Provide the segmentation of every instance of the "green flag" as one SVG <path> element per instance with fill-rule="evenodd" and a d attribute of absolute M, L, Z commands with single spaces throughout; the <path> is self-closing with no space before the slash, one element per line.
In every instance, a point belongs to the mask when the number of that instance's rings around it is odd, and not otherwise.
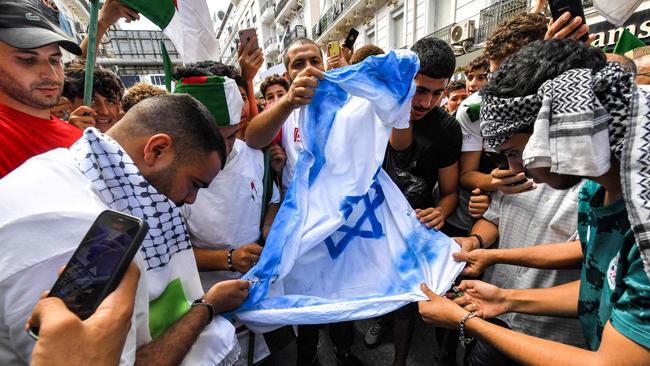
<path fill-rule="evenodd" d="M 160 45 L 162 54 L 164 71 L 165 79 L 165 85 L 168 92 L 172 91 L 171 87 L 172 83 L 172 75 L 173 65 L 170 58 L 163 40 L 161 40 Z"/>
<path fill-rule="evenodd" d="M 165 29 L 175 15 L 177 8 L 176 0 L 119 0 L 127 6 L 135 10 L 150 20 L 162 29 Z"/>
<path fill-rule="evenodd" d="M 635 36 L 626 28 L 625 28 L 615 46 L 613 53 L 623 55 L 627 52 L 636 48 L 645 46 L 645 43 Z"/>

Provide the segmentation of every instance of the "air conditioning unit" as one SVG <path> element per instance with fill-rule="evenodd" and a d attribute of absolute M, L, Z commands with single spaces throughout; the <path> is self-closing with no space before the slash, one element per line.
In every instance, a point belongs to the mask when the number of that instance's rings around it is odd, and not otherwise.
<path fill-rule="evenodd" d="M 475 24 L 475 20 L 467 20 L 459 24 L 454 25 L 451 30 L 451 43 L 456 44 L 461 43 L 468 40 L 474 40 L 476 32 Z"/>

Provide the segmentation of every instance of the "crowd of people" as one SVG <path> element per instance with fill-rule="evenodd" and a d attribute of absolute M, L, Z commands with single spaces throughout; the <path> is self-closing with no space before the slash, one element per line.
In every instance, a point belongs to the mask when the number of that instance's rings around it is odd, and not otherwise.
<path fill-rule="evenodd" d="M 340 55 L 326 58 L 314 40 L 299 37 L 288 44 L 282 58 L 287 73 L 265 78 L 256 99 L 253 80 L 263 61 L 262 49 L 252 49 L 253 41 L 239 48 L 239 68 L 211 60 L 175 67 L 173 92 L 140 83 L 126 89 L 116 73 L 96 65 L 91 105 L 83 105 L 86 41 L 77 46 L 26 2 L 0 2 L 0 242 L 3 248 L 0 282 L 0 363 L 10 365 L 218 364 L 285 365 L 279 354 L 294 346 L 298 366 L 318 364 L 319 329 L 327 325 L 339 365 L 364 365 L 352 351 L 355 333 L 354 322 L 286 327 L 262 334 L 215 316 L 236 308 L 247 298 L 249 283 L 240 278 L 258 262 L 303 148 L 300 136 L 301 108 L 310 104 L 324 73 L 386 52 L 374 45 L 342 50 Z M 636 73 L 647 65 L 622 55 L 608 54 L 579 40 L 589 29 L 567 13 L 553 22 L 538 13 L 521 13 L 500 23 L 487 40 L 482 55 L 465 66 L 462 79 L 450 82 L 458 65 L 451 47 L 439 38 L 421 38 L 411 48 L 420 61 L 408 124 L 392 130 L 383 167 L 414 209 L 421 224 L 454 238 L 460 247 L 453 259 L 467 263 L 461 278 L 444 297 L 423 288 L 430 301 L 415 302 L 376 320 L 363 338 L 367 348 L 379 345 L 388 332 L 393 332 L 394 365 L 406 365 L 417 316 L 438 327 L 430 349 L 439 348 L 443 364 L 456 365 L 459 350 L 465 365 L 650 365 L 650 272 L 647 207 L 647 178 L 650 150 L 643 129 L 650 129 L 650 93 L 644 76 Z M 153 228 L 119 286 L 87 320 L 82 321 L 56 297 L 43 297 L 99 212 L 109 208 L 141 217 Z M 100 33 L 122 18 L 136 19 L 139 15 L 117 0 L 108 0 L 99 14 Z M 35 343 L 24 328 L 40 327 L 40 339 Z M 80 57 L 63 66 L 61 49 Z"/>

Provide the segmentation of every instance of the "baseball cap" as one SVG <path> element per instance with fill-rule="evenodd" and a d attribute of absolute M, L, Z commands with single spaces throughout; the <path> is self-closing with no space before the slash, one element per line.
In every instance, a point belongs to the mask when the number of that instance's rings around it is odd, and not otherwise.
<path fill-rule="evenodd" d="M 13 47 L 23 49 L 30 49 L 39 48 L 54 43 L 58 43 L 63 49 L 76 55 L 81 55 L 81 48 L 55 25 L 48 21 L 35 5 L 27 1 L 0 1 L 0 41 L 1 41 Z"/>

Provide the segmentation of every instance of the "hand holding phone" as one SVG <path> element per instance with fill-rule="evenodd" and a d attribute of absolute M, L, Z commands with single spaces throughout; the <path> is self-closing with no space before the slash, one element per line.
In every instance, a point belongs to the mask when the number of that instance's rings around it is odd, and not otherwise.
<path fill-rule="evenodd" d="M 328 55 L 330 58 L 338 56 L 341 54 L 340 43 L 339 41 L 328 42 Z"/>
<path fill-rule="evenodd" d="M 586 24 L 582 2 L 581 0 L 549 0 L 549 5 L 553 19 L 553 23 L 547 32 L 545 39 L 556 38 L 568 38 L 573 35 L 578 36 L 578 32 L 581 32 L 580 28 Z M 576 39 L 586 43 L 589 40 L 588 29 Z M 569 16 L 565 14 L 569 12 Z"/>
<path fill-rule="evenodd" d="M 352 28 L 351 28 L 344 42 L 343 46 L 350 50 L 352 50 L 359 34 L 359 33 L 356 29 Z"/>
<path fill-rule="evenodd" d="M 107 296 L 117 287 L 138 249 L 148 230 L 148 226 L 144 220 L 112 210 L 106 210 L 101 213 L 93 224 L 50 291 L 48 297 L 58 297 L 64 302 L 66 306 L 83 321 L 92 315 L 102 301 Z M 29 334 L 37 340 L 38 329 L 33 327 L 29 329 Z"/>
<path fill-rule="evenodd" d="M 249 48 L 251 53 L 259 48 L 257 36 L 255 28 L 244 29 L 239 31 L 239 37 L 241 48 L 244 49 L 250 43 L 252 44 Z"/>
<path fill-rule="evenodd" d="M 71 312 L 59 298 L 53 297 L 44 297 L 35 306 L 26 326 L 40 329 L 40 341 L 36 343 L 32 352 L 31 365 L 35 366 L 46 365 L 86 365 L 93 359 L 93 364 L 102 365 L 117 365 L 119 361 L 130 327 L 135 303 L 135 297 L 140 273 L 136 265 L 131 263 L 122 280 L 116 289 L 103 300 L 93 315 L 83 321 L 75 314 Z"/>

